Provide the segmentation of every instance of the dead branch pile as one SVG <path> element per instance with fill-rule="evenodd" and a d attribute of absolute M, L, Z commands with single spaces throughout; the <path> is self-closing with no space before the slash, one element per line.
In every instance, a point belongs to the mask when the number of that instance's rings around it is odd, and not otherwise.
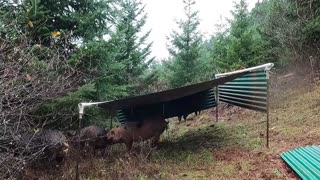
<path fill-rule="evenodd" d="M 34 121 L 39 118 L 34 113 L 40 106 L 49 101 L 62 96 L 71 91 L 75 90 L 82 82 L 84 74 L 69 66 L 67 62 L 66 49 L 60 48 L 53 44 L 51 47 L 45 47 L 40 44 L 32 44 L 22 33 L 17 38 L 8 40 L 4 37 L 0 37 L 0 179 L 8 178 L 17 176 L 25 167 L 28 163 L 36 159 L 43 151 L 47 145 L 34 144 L 32 140 L 35 134 L 47 123 L 55 120 L 50 118 L 40 117 L 46 121 Z M 46 116 L 52 117 L 50 114 Z"/>

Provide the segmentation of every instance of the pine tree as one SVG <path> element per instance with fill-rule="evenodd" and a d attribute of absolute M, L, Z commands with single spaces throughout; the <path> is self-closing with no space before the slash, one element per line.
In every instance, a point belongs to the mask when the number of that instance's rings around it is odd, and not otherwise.
<path fill-rule="evenodd" d="M 119 12 L 117 18 L 115 18 L 115 31 L 111 34 L 109 42 L 112 46 L 112 51 L 117 52 L 114 58 L 115 61 L 120 63 L 124 66 L 121 71 L 121 75 L 118 79 L 118 83 L 127 85 L 128 95 L 135 95 L 139 94 L 143 92 L 139 87 L 144 85 L 144 76 L 143 76 L 149 65 L 155 58 L 150 56 L 152 43 L 147 42 L 149 35 L 151 31 L 142 34 L 143 28 L 145 25 L 147 17 L 146 13 L 144 12 L 145 6 L 138 0 L 123 0 L 118 3 L 119 7 Z"/>
<path fill-rule="evenodd" d="M 261 36 L 258 32 L 253 22 L 247 7 L 247 4 L 245 0 L 240 0 L 240 2 L 235 4 L 235 9 L 231 12 L 233 16 L 233 20 L 229 20 L 230 26 L 229 32 L 227 33 L 228 35 L 225 39 L 225 46 L 224 53 L 220 61 L 224 68 L 230 70 L 234 69 L 238 69 L 242 67 L 248 67 L 263 63 L 266 59 L 264 58 L 262 53 L 263 49 L 268 45 L 264 44 Z"/>
<path fill-rule="evenodd" d="M 222 17 L 220 17 L 220 21 L 215 25 L 217 33 L 213 36 L 211 38 L 209 42 L 211 46 L 210 57 L 209 63 L 211 66 L 211 70 L 215 70 L 215 73 L 221 72 L 225 72 L 230 69 L 229 68 L 228 62 L 226 62 L 226 57 L 228 48 L 229 36 L 227 26 L 223 21 Z"/>
<path fill-rule="evenodd" d="M 169 52 L 172 57 L 173 61 L 175 61 L 171 67 L 172 73 L 170 80 L 171 87 L 177 87 L 181 86 L 195 82 L 199 73 L 199 69 L 200 47 L 202 40 L 202 38 L 198 30 L 199 22 L 198 11 L 192 10 L 195 4 L 195 0 L 184 0 L 183 2 L 185 6 L 184 11 L 186 19 L 177 21 L 180 31 L 173 31 L 168 39 L 169 39 L 170 44 L 168 48 Z"/>
<path fill-rule="evenodd" d="M 240 0 L 240 2 L 239 3 L 235 3 L 235 9 L 231 12 L 233 16 L 233 19 L 229 21 L 231 25 L 229 39 L 229 47 L 227 53 L 226 61 L 229 61 L 228 64 L 232 69 L 236 68 L 236 69 L 242 66 L 245 66 L 249 64 L 252 65 L 247 61 L 251 61 L 252 56 L 252 52 L 250 48 L 252 41 L 252 32 L 249 25 L 250 25 L 249 12 L 248 14 L 247 4 L 245 0 Z"/>
<path fill-rule="evenodd" d="M 1 38 L 0 42 L 10 42 L 11 46 L 23 44 L 19 42 L 26 42 L 22 50 L 32 57 L 28 60 L 28 64 L 33 64 L 36 66 L 22 69 L 23 73 L 28 73 L 36 71 L 38 66 L 43 70 L 48 69 L 54 69 L 44 76 L 50 80 L 58 79 L 69 71 L 74 72 L 70 79 L 77 77 L 81 74 L 80 78 L 76 80 L 79 89 L 69 94 L 67 90 L 54 100 L 42 99 L 40 108 L 33 111 L 38 118 L 32 118 L 38 122 L 42 122 L 46 123 L 48 119 L 53 123 L 57 119 L 64 120 L 68 119 L 69 124 L 71 119 L 77 120 L 77 103 L 82 101 L 114 99 L 118 97 L 126 95 L 123 86 L 117 83 L 117 77 L 121 75 L 122 65 L 113 59 L 117 51 L 109 51 L 113 46 L 104 40 L 103 36 L 109 33 L 109 27 L 113 19 L 116 15 L 113 10 L 114 8 L 112 0 L 100 0 L 96 1 L 78 0 L 63 0 L 59 1 L 53 0 L 29 0 L 19 1 L 5 0 L 0 2 L 0 34 Z M 20 61 L 17 56 L 7 55 L 14 61 Z M 104 83 L 107 88 L 103 89 L 99 83 Z M 100 92 L 109 96 L 99 97 Z M 53 61 L 55 65 L 48 65 L 48 61 Z M 61 125 L 52 123 L 56 127 Z M 69 83 L 68 87 L 74 85 Z M 67 87 L 60 87 L 63 90 Z M 56 61 L 51 59 L 56 57 Z M 9 63 L 8 60 L 3 63 Z M 59 114 L 53 112 L 60 112 Z"/>
<path fill-rule="evenodd" d="M 232 24 L 231 25 L 230 34 L 235 37 L 241 39 L 245 31 L 247 31 L 248 28 L 250 24 L 249 14 L 248 10 L 248 6 L 246 2 L 246 0 L 240 0 L 240 2 L 239 3 L 235 3 L 235 9 L 232 11 L 231 11 L 233 18 L 234 19 L 228 21 Z"/>

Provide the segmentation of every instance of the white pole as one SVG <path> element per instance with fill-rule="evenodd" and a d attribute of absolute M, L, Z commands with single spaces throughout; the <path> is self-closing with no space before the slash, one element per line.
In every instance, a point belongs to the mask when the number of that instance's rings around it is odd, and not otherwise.
<path fill-rule="evenodd" d="M 218 78 L 228 76 L 235 74 L 246 72 L 257 71 L 255 70 L 264 69 L 265 71 L 269 71 L 274 65 L 273 63 L 268 63 L 263 65 L 262 65 L 249 68 L 239 70 L 231 72 L 219 74 L 216 74 L 215 77 Z"/>

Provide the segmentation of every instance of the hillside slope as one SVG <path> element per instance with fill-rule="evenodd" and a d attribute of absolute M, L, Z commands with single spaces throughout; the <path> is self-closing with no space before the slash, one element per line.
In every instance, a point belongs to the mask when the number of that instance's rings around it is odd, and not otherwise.
<path fill-rule="evenodd" d="M 319 144 L 320 134 L 320 85 L 309 86 L 301 83 L 297 83 L 297 79 L 288 79 L 285 83 L 273 84 L 271 104 L 270 149 L 265 148 L 266 118 L 265 114 L 260 113 L 235 107 L 220 106 L 219 122 L 215 123 L 215 114 L 211 111 L 203 112 L 198 116 L 193 116 L 179 124 L 176 118 L 171 119 L 168 130 L 163 134 L 161 146 L 158 150 L 152 149 L 144 143 L 135 145 L 135 155 L 127 155 L 123 145 L 115 145 L 108 151 L 109 155 L 104 158 L 94 158 L 90 160 L 82 160 L 80 167 L 82 177 L 86 179 L 292 179 L 298 178 L 279 157 L 280 152 L 306 145 Z M 66 164 L 65 171 L 51 175 L 28 173 L 34 176 L 40 176 L 44 179 L 67 179 L 74 178 L 74 163 Z"/>

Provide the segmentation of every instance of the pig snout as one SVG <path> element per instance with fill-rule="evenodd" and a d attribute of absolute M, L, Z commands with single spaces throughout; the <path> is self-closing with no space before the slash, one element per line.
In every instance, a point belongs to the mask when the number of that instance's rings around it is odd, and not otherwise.
<path fill-rule="evenodd" d="M 115 142 L 114 141 L 114 135 L 108 133 L 105 137 L 106 142 L 111 143 Z"/>
<path fill-rule="evenodd" d="M 117 143 L 120 142 L 121 137 L 120 139 L 119 129 L 114 129 L 110 131 L 109 131 L 106 136 L 106 141 L 111 144 Z M 117 132 L 119 133 L 116 133 Z"/>
<path fill-rule="evenodd" d="M 113 137 L 109 134 L 108 133 L 105 137 L 105 140 L 108 141 L 112 141 L 113 139 Z"/>

